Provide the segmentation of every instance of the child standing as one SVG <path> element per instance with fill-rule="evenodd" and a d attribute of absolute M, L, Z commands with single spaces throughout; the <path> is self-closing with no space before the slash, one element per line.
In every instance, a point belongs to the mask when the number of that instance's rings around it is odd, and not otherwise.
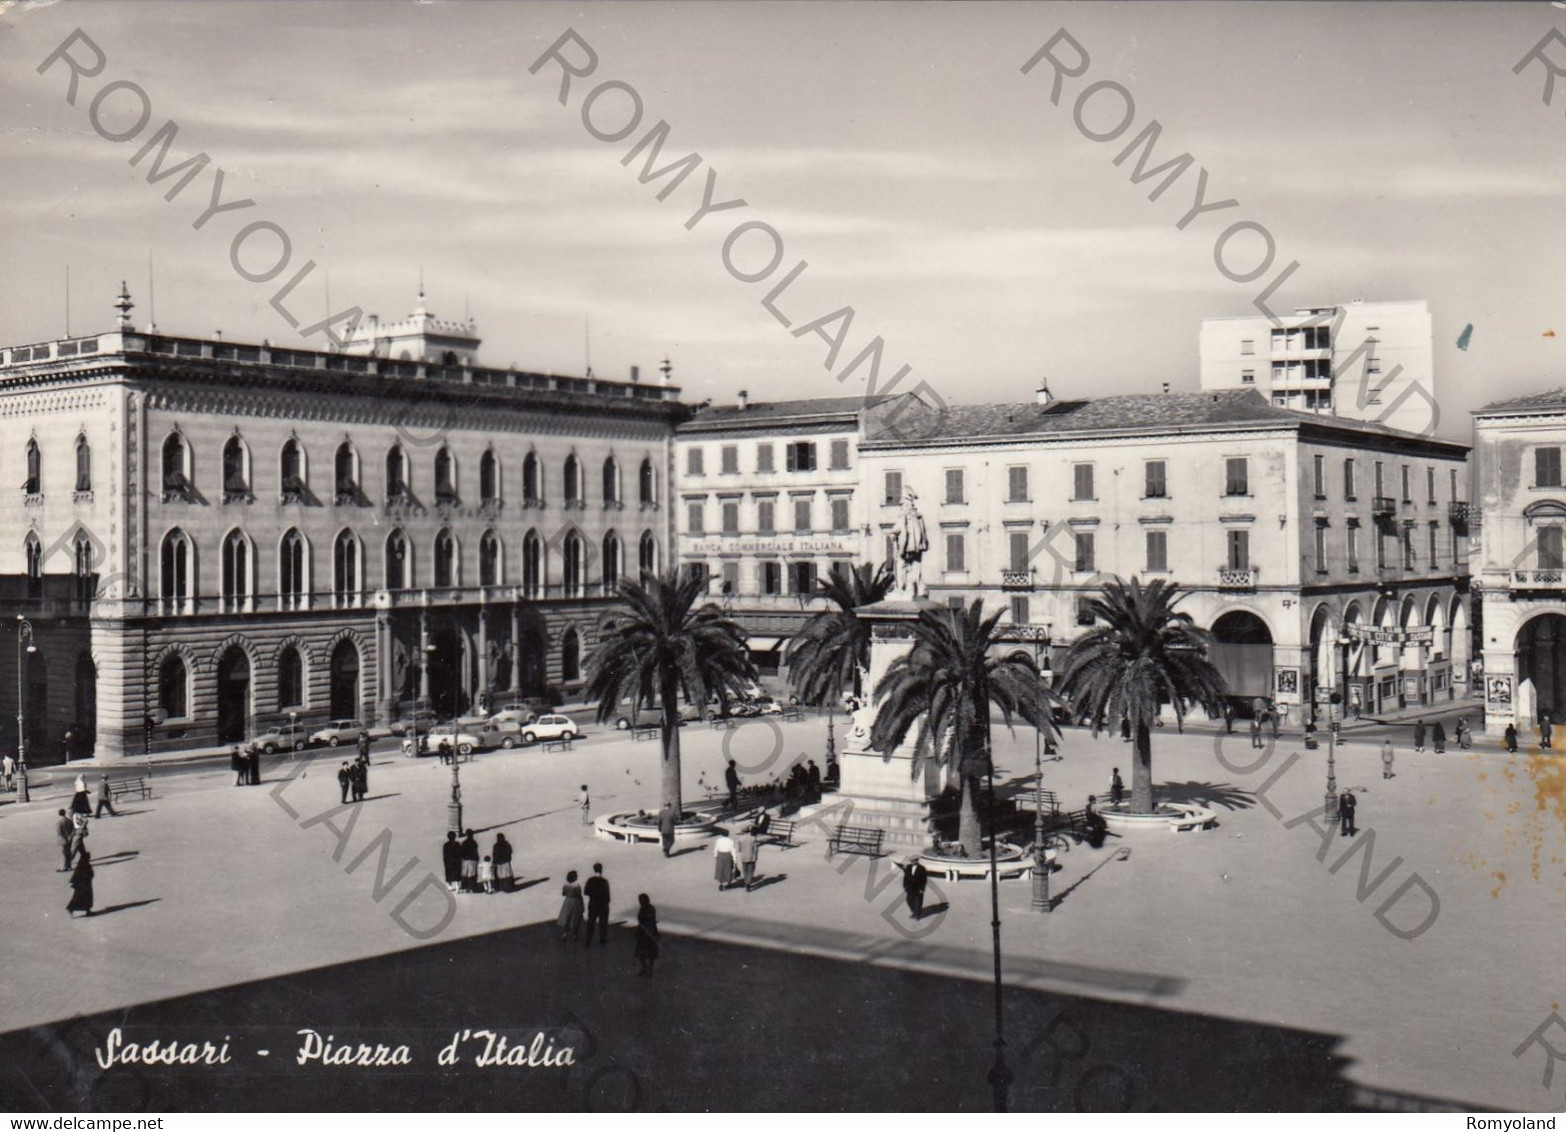
<path fill-rule="evenodd" d="M 579 805 L 581 817 L 581 824 L 586 825 L 591 824 L 590 809 L 590 798 L 587 784 L 580 785 L 579 800 Z"/>
<path fill-rule="evenodd" d="M 484 892 L 491 895 L 494 891 L 494 884 L 495 872 L 491 856 L 485 855 L 479 865 L 478 878 Z"/>

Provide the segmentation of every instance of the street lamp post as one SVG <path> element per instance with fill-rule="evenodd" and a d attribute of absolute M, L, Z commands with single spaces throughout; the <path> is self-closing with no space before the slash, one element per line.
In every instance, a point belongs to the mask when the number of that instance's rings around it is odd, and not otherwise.
<path fill-rule="evenodd" d="M 986 764 L 988 787 L 990 837 L 989 854 L 992 907 L 992 944 L 994 969 L 995 1059 L 987 1076 L 988 1082 L 991 1086 L 994 1111 L 1001 1112 L 1008 1111 L 1008 1096 L 1013 1077 L 1005 1058 L 1005 1050 L 1001 956 L 1001 926 L 998 897 L 997 831 L 995 825 L 994 771 L 992 753 L 986 740 Z"/>
<path fill-rule="evenodd" d="M 33 639 L 33 628 L 24 616 L 17 614 L 17 709 L 18 745 L 17 788 L 17 802 L 22 803 L 30 802 L 30 791 L 28 781 L 24 685 L 24 666 L 25 656 L 37 652 Z"/>
<path fill-rule="evenodd" d="M 1041 729 L 1036 727 L 1035 758 L 1036 780 L 1036 801 L 1033 878 L 1031 907 L 1035 912 L 1047 913 L 1052 910 L 1049 889 L 1049 871 L 1046 858 L 1044 810 L 1042 776 L 1042 758 L 1044 743 Z"/>
<path fill-rule="evenodd" d="M 461 801 L 461 786 L 460 782 L 458 728 L 453 724 L 448 754 L 450 759 L 451 773 L 451 788 L 448 806 L 448 830 L 461 835 L 463 831 L 463 809 Z M 425 645 L 424 670 L 423 674 L 424 686 L 428 687 L 429 667 L 437 650 L 434 644 Z M 414 727 L 417 753 L 418 733 L 417 716 Z M 428 706 L 427 698 L 424 706 Z"/>
<path fill-rule="evenodd" d="M 1335 773 L 1335 753 L 1347 682 L 1347 656 L 1351 641 L 1345 636 L 1337 639 L 1335 644 L 1341 651 L 1341 665 L 1334 664 L 1335 672 L 1341 675 L 1336 682 L 1338 686 L 1329 694 L 1329 750 L 1325 796 L 1325 812 L 1327 823 L 1332 824 L 1338 820 L 1337 807 L 1338 788 Z"/>

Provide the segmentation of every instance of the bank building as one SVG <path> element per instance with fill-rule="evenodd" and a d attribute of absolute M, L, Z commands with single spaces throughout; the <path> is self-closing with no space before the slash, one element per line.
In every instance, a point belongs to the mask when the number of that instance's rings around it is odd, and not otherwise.
<path fill-rule="evenodd" d="M 657 380 L 559 376 L 482 366 L 475 322 L 437 319 L 423 301 L 403 321 L 364 320 L 338 350 L 286 348 L 134 329 L 130 294 L 121 288 L 116 325 L 105 333 L 0 349 L 0 409 L 11 441 L 0 454 L 0 478 L 20 488 L 0 517 L 6 643 L 0 645 L 0 717 L 14 715 L 20 694 L 29 763 L 59 762 L 66 753 L 113 758 L 239 741 L 273 726 L 351 718 L 381 727 L 425 704 L 442 716 L 554 687 L 571 696 L 621 578 L 663 568 L 670 544 L 672 429 L 685 412 L 666 361 Z"/>

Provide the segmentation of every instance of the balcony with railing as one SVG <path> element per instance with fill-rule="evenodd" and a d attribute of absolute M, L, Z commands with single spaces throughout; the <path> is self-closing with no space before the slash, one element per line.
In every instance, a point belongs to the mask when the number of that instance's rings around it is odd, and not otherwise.
<path fill-rule="evenodd" d="M 1002 589 L 1009 591 L 1032 591 L 1034 587 L 1034 576 L 1031 568 L 1021 570 L 1002 570 Z"/>
<path fill-rule="evenodd" d="M 1233 591 L 1248 591 L 1256 589 L 1257 584 L 1258 568 L 1251 566 L 1240 567 L 1224 566 L 1218 569 L 1217 585 L 1220 590 Z"/>
<path fill-rule="evenodd" d="M 1372 516 L 1379 520 L 1391 519 L 1397 512 L 1397 501 L 1393 496 L 1375 495 L 1372 500 Z"/>
<path fill-rule="evenodd" d="M 1477 509 L 1471 508 L 1470 502 L 1453 500 L 1448 503 L 1448 518 L 1451 525 L 1460 530 L 1467 530 L 1472 525 L 1477 526 Z"/>
<path fill-rule="evenodd" d="M 1566 590 L 1566 570 L 1558 567 L 1515 569 L 1511 571 L 1510 586 L 1511 590 L 1538 590 L 1557 591 Z"/>

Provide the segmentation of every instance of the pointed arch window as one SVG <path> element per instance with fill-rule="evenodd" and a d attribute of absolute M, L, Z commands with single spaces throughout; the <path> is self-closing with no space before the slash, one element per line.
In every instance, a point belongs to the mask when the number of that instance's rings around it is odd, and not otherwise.
<path fill-rule="evenodd" d="M 457 585 L 457 549 L 454 537 L 449 530 L 443 529 L 437 534 L 434 544 L 434 586 L 439 587 L 451 587 Z"/>
<path fill-rule="evenodd" d="M 502 566 L 500 541 L 493 530 L 486 530 L 480 541 L 479 553 L 480 585 L 485 587 L 501 585 Z"/>
<path fill-rule="evenodd" d="M 388 451 L 386 458 L 386 502 L 401 502 L 411 499 L 411 488 L 409 483 L 407 458 L 401 446 L 394 444 Z"/>
<path fill-rule="evenodd" d="M 290 438 L 283 446 L 280 453 L 279 465 L 281 492 L 281 501 L 286 504 L 303 502 L 307 491 L 307 468 L 304 450 L 297 438 Z"/>
<path fill-rule="evenodd" d="M 563 471 L 564 483 L 563 489 L 565 505 L 568 509 L 584 507 L 580 462 L 574 454 L 568 456 L 565 462 Z"/>
<path fill-rule="evenodd" d="M 568 684 L 577 681 L 581 678 L 581 639 L 575 627 L 566 630 L 561 642 L 561 681 Z"/>
<path fill-rule="evenodd" d="M 43 574 L 43 550 L 41 541 L 35 533 L 30 532 L 25 539 L 24 547 L 26 578 L 26 591 L 28 599 L 37 599 L 42 596 Z"/>
<path fill-rule="evenodd" d="M 389 590 L 398 590 L 411 588 L 413 579 L 411 567 L 412 561 L 408 539 L 402 531 L 396 530 L 388 535 L 385 546 L 385 588 Z"/>
<path fill-rule="evenodd" d="M 437 503 L 455 504 L 458 500 L 455 461 L 448 447 L 443 446 L 435 453 L 434 468 L 435 491 Z"/>
<path fill-rule="evenodd" d="M 638 477 L 639 504 L 643 510 L 652 509 L 657 506 L 656 483 L 654 467 L 650 458 L 644 458 L 640 466 Z"/>
<path fill-rule="evenodd" d="M 339 607 L 350 607 L 362 604 L 363 595 L 361 585 L 362 573 L 362 546 L 359 539 L 352 531 L 344 530 L 335 539 L 333 553 L 333 591 L 335 604 Z"/>
<path fill-rule="evenodd" d="M 167 719 L 183 719 L 187 716 L 188 694 L 188 673 L 184 659 L 179 654 L 171 654 L 163 660 L 159 668 L 158 687 L 159 708 Z"/>
<path fill-rule="evenodd" d="M 536 531 L 531 530 L 526 533 L 523 544 L 523 589 L 527 597 L 535 599 L 542 597 L 546 580 L 544 550 L 543 543 Z"/>
<path fill-rule="evenodd" d="M 585 545 L 580 535 L 573 531 L 567 535 L 562 546 L 563 581 L 566 597 L 582 597 L 585 590 Z"/>
<path fill-rule="evenodd" d="M 42 490 L 41 467 L 41 450 L 35 438 L 30 438 L 27 442 L 25 453 L 25 477 L 22 489 L 24 494 L 31 496 L 40 494 Z"/>
<path fill-rule="evenodd" d="M 288 609 L 298 609 L 309 608 L 309 582 L 308 573 L 309 559 L 307 542 L 297 529 L 291 529 L 284 534 L 279 546 L 279 594 L 282 607 Z"/>
<path fill-rule="evenodd" d="M 192 471 L 189 446 L 179 431 L 168 434 L 162 446 L 161 460 L 163 487 L 163 502 L 167 503 L 176 500 L 190 501 L 193 496 Z"/>
<path fill-rule="evenodd" d="M 278 656 L 278 710 L 285 710 L 302 707 L 304 699 L 304 661 L 297 646 L 287 645 Z"/>
<path fill-rule="evenodd" d="M 339 446 L 334 457 L 334 500 L 337 505 L 355 505 L 361 501 L 360 475 L 358 455 L 351 442 L 345 439 Z"/>
<path fill-rule="evenodd" d="M 481 504 L 493 506 L 501 502 L 500 486 L 501 478 L 498 458 L 493 449 L 486 449 L 480 459 L 479 477 L 480 481 L 480 498 Z"/>
<path fill-rule="evenodd" d="M 535 452 L 529 452 L 523 461 L 523 506 L 527 508 L 539 508 L 544 506 L 544 488 L 541 463 Z"/>
<path fill-rule="evenodd" d="M 612 531 L 605 534 L 602 543 L 602 578 L 605 595 L 613 593 L 618 587 L 621 569 L 621 547 L 619 537 Z"/>
<path fill-rule="evenodd" d="M 238 434 L 230 437 L 225 443 L 222 455 L 222 466 L 224 503 L 253 503 L 251 482 L 249 450 Z"/>
<path fill-rule="evenodd" d="M 160 553 L 160 594 L 165 612 L 172 614 L 191 611 L 194 585 L 194 551 L 190 540 L 180 528 L 174 528 L 163 537 Z"/>
<path fill-rule="evenodd" d="M 226 612 L 247 612 L 253 608 L 254 553 L 253 547 L 248 537 L 236 529 L 224 538 L 221 551 L 222 606 Z"/>
<path fill-rule="evenodd" d="M 602 469 L 602 489 L 603 501 L 605 509 L 618 509 L 622 506 L 619 468 L 614 456 L 605 458 Z"/>
<path fill-rule="evenodd" d="M 643 575 L 657 575 L 659 570 L 658 561 L 658 548 L 655 536 L 648 530 L 640 537 L 638 553 L 638 565 L 639 573 Z"/>
<path fill-rule="evenodd" d="M 75 584 L 75 596 L 78 601 L 89 601 L 95 596 L 96 552 L 92 540 L 85 530 L 79 530 L 75 537 L 73 551 L 73 560 Z"/>
<path fill-rule="evenodd" d="M 85 434 L 79 434 L 76 440 L 75 448 L 76 460 L 76 483 L 75 492 L 80 493 L 90 493 L 92 489 L 91 458 L 91 446 Z"/>

